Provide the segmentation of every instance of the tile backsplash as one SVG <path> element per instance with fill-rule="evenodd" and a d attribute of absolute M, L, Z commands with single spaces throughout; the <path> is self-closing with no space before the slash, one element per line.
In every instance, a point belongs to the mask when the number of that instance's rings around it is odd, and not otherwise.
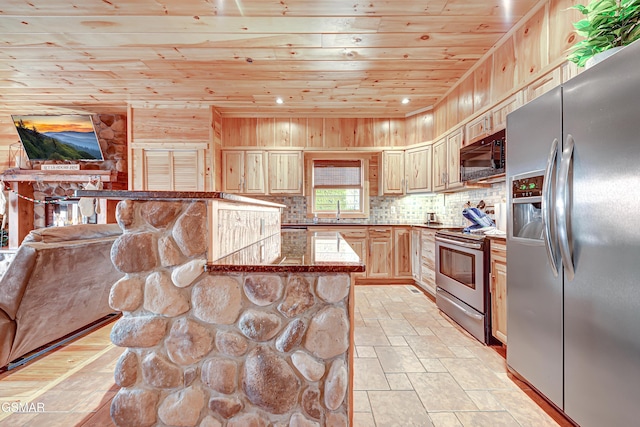
<path fill-rule="evenodd" d="M 470 202 L 474 208 L 482 199 L 486 206 L 485 210 L 490 210 L 497 203 L 506 202 L 506 186 L 504 182 L 494 184 L 488 188 L 476 189 L 448 194 L 410 195 L 406 196 L 370 196 L 370 217 L 366 219 L 350 219 L 340 221 L 358 224 L 380 223 L 397 224 L 413 224 L 425 222 L 429 212 L 435 213 L 438 221 L 444 224 L 466 226 L 470 224 L 462 215 L 465 203 Z M 307 217 L 307 198 L 303 196 L 293 196 L 289 197 L 259 197 L 263 199 L 282 204 L 287 206 L 283 213 L 282 223 L 286 224 L 297 223 L 311 223 L 312 219 Z M 329 220 L 321 220 L 320 223 L 329 223 Z"/>

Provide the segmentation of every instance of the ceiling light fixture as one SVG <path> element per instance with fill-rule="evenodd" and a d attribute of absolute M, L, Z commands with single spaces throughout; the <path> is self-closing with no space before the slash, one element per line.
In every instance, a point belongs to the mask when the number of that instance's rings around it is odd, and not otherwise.
<path fill-rule="evenodd" d="M 407 104 L 411 101 L 410 100 L 409 98 L 403 98 L 401 102 L 406 105 Z"/>
<path fill-rule="evenodd" d="M 278 97 L 277 99 L 276 97 L 276 103 L 279 104 L 283 104 L 284 102 L 282 98 Z"/>

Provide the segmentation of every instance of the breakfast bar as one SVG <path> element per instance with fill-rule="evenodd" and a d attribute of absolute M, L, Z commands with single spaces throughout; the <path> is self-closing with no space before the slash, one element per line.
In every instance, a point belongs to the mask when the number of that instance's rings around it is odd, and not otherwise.
<path fill-rule="evenodd" d="M 76 196 L 118 199 L 117 220 L 124 232 L 112 246 L 112 262 L 126 276 L 114 284 L 110 296 L 111 307 L 124 313 L 112 330 L 111 339 L 114 344 L 127 348 L 115 367 L 115 381 L 121 388 L 111 404 L 111 417 L 117 426 L 149 426 L 153 425 L 210 426 L 284 425 L 295 426 L 348 426 L 352 420 L 353 296 L 351 273 L 365 271 L 363 263 L 339 233 L 298 230 L 280 230 L 280 210 L 283 205 L 219 193 L 99 191 L 78 191 Z"/>

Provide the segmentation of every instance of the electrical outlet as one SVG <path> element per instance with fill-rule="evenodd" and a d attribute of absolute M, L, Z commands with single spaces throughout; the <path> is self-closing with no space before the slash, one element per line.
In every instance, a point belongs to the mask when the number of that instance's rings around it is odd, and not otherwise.
<path fill-rule="evenodd" d="M 390 211 L 391 215 L 395 215 L 396 213 L 396 208 L 395 206 L 391 206 Z"/>

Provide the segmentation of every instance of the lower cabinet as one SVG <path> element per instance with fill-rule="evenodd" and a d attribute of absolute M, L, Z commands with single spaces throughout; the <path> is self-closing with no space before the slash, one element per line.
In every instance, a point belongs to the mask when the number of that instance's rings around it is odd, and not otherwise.
<path fill-rule="evenodd" d="M 436 257 L 435 248 L 435 235 L 436 231 L 432 229 L 421 229 L 421 251 L 420 278 L 419 285 L 428 292 L 435 296 L 436 285 L 435 276 L 435 261 Z"/>
<path fill-rule="evenodd" d="M 394 266 L 393 275 L 396 278 L 412 278 L 411 251 L 411 228 L 407 227 L 393 227 L 393 249 L 394 257 L 393 268 Z"/>
<path fill-rule="evenodd" d="M 491 309 L 492 335 L 504 344 L 507 344 L 507 300 L 506 275 L 507 271 L 506 256 L 506 243 L 500 240 L 492 239 L 490 243 L 490 275 Z"/>
<path fill-rule="evenodd" d="M 367 259 L 366 272 L 367 270 L 366 278 L 388 278 L 392 277 L 393 268 L 392 267 L 393 260 L 392 231 L 392 227 L 378 228 L 372 228 L 370 227 L 368 231 L 368 241 L 369 249 Z"/>
<path fill-rule="evenodd" d="M 412 277 L 415 282 L 419 283 L 421 279 L 421 230 L 418 228 L 412 228 L 411 233 L 411 265 Z"/>
<path fill-rule="evenodd" d="M 412 232 L 417 230 L 407 226 L 369 226 L 365 225 L 343 226 L 320 225 L 316 226 L 308 226 L 310 231 L 324 231 L 339 232 L 364 262 L 366 266 L 366 271 L 362 273 L 355 273 L 353 276 L 361 280 L 374 279 L 398 279 L 409 282 L 412 277 Z"/>

